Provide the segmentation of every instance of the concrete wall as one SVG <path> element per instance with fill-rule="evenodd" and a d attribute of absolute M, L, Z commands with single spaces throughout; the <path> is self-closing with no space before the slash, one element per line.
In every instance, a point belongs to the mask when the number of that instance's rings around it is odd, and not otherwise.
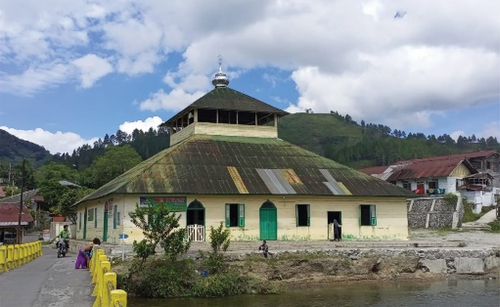
<path fill-rule="evenodd" d="M 424 197 L 422 198 L 408 200 L 408 226 L 411 228 L 427 228 L 456 227 L 459 223 L 456 221 L 457 217 L 460 221 L 463 216 L 463 210 L 460 210 L 458 203 L 450 206 L 443 197 Z"/>
<path fill-rule="evenodd" d="M 232 239 L 238 241 L 254 241 L 260 239 L 259 208 L 268 199 L 276 205 L 278 220 L 278 240 L 328 240 L 327 211 L 340 211 L 342 215 L 342 232 L 344 239 L 408 239 L 408 228 L 406 199 L 388 198 L 361 198 L 336 196 L 332 197 L 279 196 L 252 196 L 248 195 L 226 196 L 191 195 L 187 197 L 187 204 L 196 199 L 202 203 L 205 209 L 205 226 L 207 231 L 212 226 L 217 227 L 221 221 L 225 222 L 225 203 L 245 203 L 245 227 L 231 227 Z M 78 208 L 78 217 L 83 216 L 84 209 L 97 208 L 97 227 L 94 227 L 94 222 L 87 222 L 86 239 L 97 237 L 102 238 L 103 228 L 103 217 L 104 203 L 111 201 L 113 206 L 117 205 L 117 210 L 120 214 L 120 224 L 114 229 L 111 214 L 108 218 L 108 243 L 119 243 L 118 235 L 125 232 L 130 237 L 124 242 L 129 244 L 142 238 L 142 233 L 130 220 L 128 213 L 135 210 L 135 206 L 139 201 L 139 195 L 131 196 L 125 196 L 119 195 L 112 198 L 105 198 L 80 204 Z M 376 205 L 377 219 L 377 226 L 360 226 L 360 204 L 371 204 Z M 296 227 L 295 204 L 310 204 L 310 226 Z M 181 216 L 180 223 L 182 227 L 186 227 L 186 212 L 178 212 Z M 83 221 L 76 231 L 78 238 L 83 239 Z"/>

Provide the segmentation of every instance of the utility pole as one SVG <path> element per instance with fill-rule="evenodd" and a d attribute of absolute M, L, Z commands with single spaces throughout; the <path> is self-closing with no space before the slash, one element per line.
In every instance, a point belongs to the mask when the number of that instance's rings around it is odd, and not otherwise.
<path fill-rule="evenodd" d="M 23 211 L 23 195 L 25 176 L 25 160 L 24 158 L 22 162 L 21 177 L 21 188 L 19 212 L 18 221 L 17 238 L 17 242 L 18 244 L 22 244 L 22 232 L 21 223 Z"/>

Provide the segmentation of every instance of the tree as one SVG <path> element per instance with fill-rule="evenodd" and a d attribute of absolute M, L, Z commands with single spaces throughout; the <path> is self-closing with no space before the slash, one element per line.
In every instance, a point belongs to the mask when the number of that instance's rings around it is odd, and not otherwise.
<path fill-rule="evenodd" d="M 130 145 L 125 145 L 123 146 L 113 146 L 108 148 L 103 156 L 97 158 L 85 172 L 85 179 L 87 185 L 93 188 L 97 188 L 103 185 L 122 174 L 142 161 L 142 159 Z"/>
<path fill-rule="evenodd" d="M 141 260 L 140 268 L 148 258 L 155 254 L 157 246 L 160 245 L 164 248 L 166 256 L 172 259 L 176 259 L 181 254 L 185 253 L 189 249 L 190 241 L 186 239 L 186 228 L 177 229 L 180 227 L 179 220 L 182 215 L 177 215 L 169 210 L 166 204 L 162 203 L 145 207 L 140 207 L 137 205 L 135 210 L 129 213 L 132 223 L 142 230 L 144 237 L 143 241 L 137 242 L 136 239 L 133 243 L 133 250 Z"/>
<path fill-rule="evenodd" d="M 53 213 L 57 213 L 69 219 L 73 223 L 77 223 L 77 207 L 73 205 L 79 200 L 93 192 L 94 190 L 83 187 L 77 188 L 71 188 L 67 187 L 63 194 L 61 194 L 58 201 L 56 206 L 50 209 Z"/>
<path fill-rule="evenodd" d="M 210 233 L 209 237 L 212 250 L 213 251 L 208 253 L 208 257 L 204 261 L 204 263 L 208 268 L 211 274 L 215 274 L 220 272 L 226 267 L 223 254 L 229 247 L 230 243 L 230 230 L 224 228 L 222 220 L 219 227 L 215 228 L 212 226 L 210 226 Z"/>

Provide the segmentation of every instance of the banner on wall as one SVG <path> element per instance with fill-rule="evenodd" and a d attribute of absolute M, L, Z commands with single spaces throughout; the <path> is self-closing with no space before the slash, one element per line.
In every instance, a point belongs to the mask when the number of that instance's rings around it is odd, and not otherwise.
<path fill-rule="evenodd" d="M 168 197 L 140 197 L 140 207 L 143 207 L 159 205 L 167 205 L 168 209 L 171 211 L 181 212 L 186 211 L 187 207 L 187 197 L 183 196 L 170 196 Z"/>

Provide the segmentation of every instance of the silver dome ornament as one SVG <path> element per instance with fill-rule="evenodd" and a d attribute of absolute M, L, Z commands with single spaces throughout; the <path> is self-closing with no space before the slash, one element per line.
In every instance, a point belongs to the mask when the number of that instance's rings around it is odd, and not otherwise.
<path fill-rule="evenodd" d="M 227 76 L 227 75 L 222 72 L 222 58 L 219 54 L 219 72 L 215 74 L 214 79 L 213 77 L 212 83 L 216 88 L 223 87 L 227 87 L 228 83 L 229 85 L 229 80 Z"/>

